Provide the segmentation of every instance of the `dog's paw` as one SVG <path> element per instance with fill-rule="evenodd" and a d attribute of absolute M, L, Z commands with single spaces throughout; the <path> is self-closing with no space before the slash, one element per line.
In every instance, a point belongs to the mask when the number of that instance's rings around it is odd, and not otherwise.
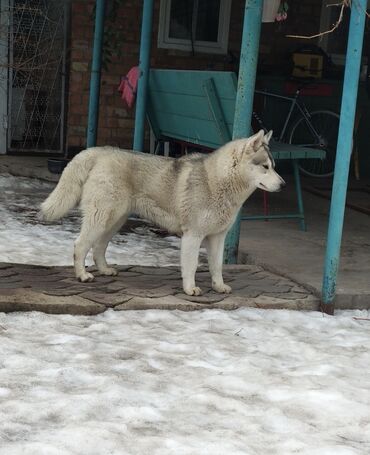
<path fill-rule="evenodd" d="M 100 270 L 100 272 L 102 275 L 111 276 L 116 276 L 118 275 L 118 271 L 114 268 L 112 267 L 107 267 L 107 268 Z"/>
<path fill-rule="evenodd" d="M 212 283 L 212 286 L 213 290 L 219 293 L 221 293 L 228 294 L 232 292 L 232 288 L 229 286 L 223 283 L 221 284 Z"/>
<path fill-rule="evenodd" d="M 187 288 L 185 289 L 184 287 L 184 291 L 187 295 L 192 296 L 198 296 L 202 294 L 202 289 L 196 286 L 195 286 L 193 287 Z"/>
<path fill-rule="evenodd" d="M 88 272 L 85 272 L 78 277 L 76 278 L 81 282 L 92 282 L 94 279 L 94 275 Z"/>

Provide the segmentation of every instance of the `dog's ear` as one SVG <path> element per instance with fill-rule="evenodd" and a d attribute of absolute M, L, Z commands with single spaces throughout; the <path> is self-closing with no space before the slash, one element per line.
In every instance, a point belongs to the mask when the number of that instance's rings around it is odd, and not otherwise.
<path fill-rule="evenodd" d="M 273 130 L 270 130 L 264 137 L 264 142 L 268 145 L 271 139 L 273 134 Z"/>
<path fill-rule="evenodd" d="M 261 129 L 260 131 L 252 136 L 248 139 L 248 145 L 254 149 L 254 151 L 256 151 L 261 147 L 264 140 L 264 130 Z"/>

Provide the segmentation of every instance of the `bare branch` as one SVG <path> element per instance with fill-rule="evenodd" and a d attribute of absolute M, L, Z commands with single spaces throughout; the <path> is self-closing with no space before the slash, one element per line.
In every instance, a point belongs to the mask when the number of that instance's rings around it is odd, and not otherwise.
<path fill-rule="evenodd" d="M 340 3 L 328 5 L 326 6 L 328 7 L 337 6 L 341 6 L 340 14 L 338 19 L 331 29 L 328 30 L 317 34 L 308 36 L 296 35 L 285 35 L 289 38 L 307 39 L 311 39 L 318 38 L 331 33 L 335 31 L 339 26 L 343 20 L 344 10 L 345 7 L 350 7 L 351 0 L 344 0 Z"/>

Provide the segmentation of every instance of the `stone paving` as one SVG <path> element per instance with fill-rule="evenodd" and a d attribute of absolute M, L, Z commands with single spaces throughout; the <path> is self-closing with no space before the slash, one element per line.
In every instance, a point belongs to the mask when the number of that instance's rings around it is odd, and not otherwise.
<path fill-rule="evenodd" d="M 41 311 L 46 313 L 91 315 L 103 312 L 110 308 L 115 310 L 174 309 L 186 311 L 215 308 L 229 310 L 245 307 L 253 307 L 269 309 L 315 310 L 319 309 L 319 299 L 312 295 L 309 291 L 290 280 L 269 272 L 256 265 L 224 266 L 224 279 L 233 289 L 233 293 L 228 295 L 215 293 L 210 287 L 211 280 L 208 270 L 203 267 L 199 267 L 196 278 L 197 283 L 203 290 L 203 296 L 188 296 L 183 293 L 179 268 L 174 267 L 162 268 L 130 266 L 118 266 L 120 273 L 115 277 L 100 276 L 96 273 L 95 281 L 90 283 L 79 283 L 74 277 L 72 267 L 47 267 L 17 264 L 0 263 L 0 312 L 25 311 Z M 96 268 L 90 267 L 89 271 L 95 272 Z"/>

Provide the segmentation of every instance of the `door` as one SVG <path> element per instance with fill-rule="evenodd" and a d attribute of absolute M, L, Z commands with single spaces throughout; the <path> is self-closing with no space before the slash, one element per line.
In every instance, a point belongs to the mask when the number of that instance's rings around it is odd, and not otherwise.
<path fill-rule="evenodd" d="M 8 100 L 7 147 L 10 152 L 30 153 L 34 152 L 57 153 L 63 151 L 64 123 L 65 69 L 66 38 L 67 28 L 67 8 L 69 2 L 58 0 L 6 0 L 10 3 L 8 53 Z"/>
<path fill-rule="evenodd" d="M 9 38 L 8 40 L 9 18 L 9 0 L 0 0 L 0 154 L 5 154 L 7 150 L 7 128 L 8 98 L 8 46 Z"/>

